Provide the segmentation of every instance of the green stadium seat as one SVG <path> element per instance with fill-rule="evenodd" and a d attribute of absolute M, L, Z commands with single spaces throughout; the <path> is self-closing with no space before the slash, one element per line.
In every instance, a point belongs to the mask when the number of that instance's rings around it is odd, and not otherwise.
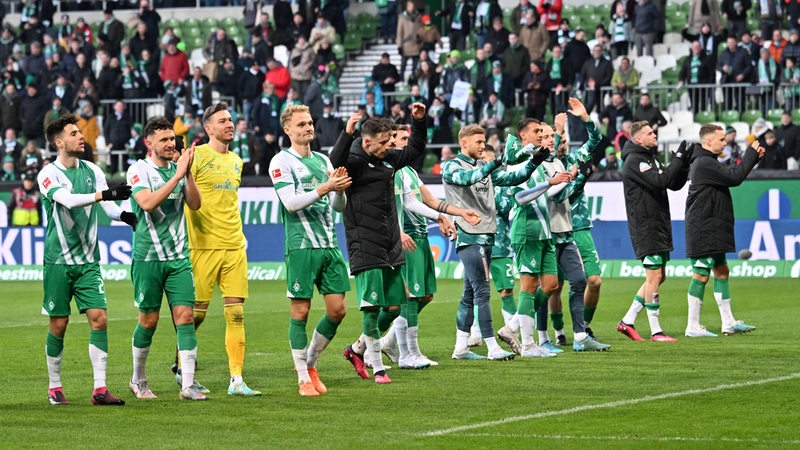
<path fill-rule="evenodd" d="M 740 119 L 740 115 L 738 111 L 734 110 L 728 110 L 722 111 L 719 115 L 719 121 L 729 125 L 734 122 L 738 122 Z"/>
<path fill-rule="evenodd" d="M 374 25 L 376 21 L 374 16 L 368 13 L 364 12 L 358 14 L 356 18 L 356 23 L 363 25 L 364 24 L 372 24 Z"/>
<path fill-rule="evenodd" d="M 749 125 L 751 125 L 758 119 L 762 118 L 762 114 L 760 110 L 748 110 L 743 112 L 741 116 L 741 120 Z"/>
<path fill-rule="evenodd" d="M 204 28 L 214 28 L 218 26 L 219 24 L 218 20 L 215 18 L 212 17 L 204 19 L 201 22 L 201 27 Z"/>
<path fill-rule="evenodd" d="M 187 49 L 187 53 L 191 54 L 191 50 L 202 49 L 205 45 L 205 39 L 200 36 L 194 36 L 186 40 Z"/>
<path fill-rule="evenodd" d="M 595 14 L 595 9 L 594 5 L 588 4 L 579 4 L 576 9 L 576 13 L 582 15 L 588 15 Z"/>
<path fill-rule="evenodd" d="M 366 40 L 370 40 L 376 37 L 377 33 L 377 27 L 375 21 L 366 22 L 359 25 L 359 32 L 362 39 Z"/>
<path fill-rule="evenodd" d="M 661 76 L 663 81 L 668 84 L 672 85 L 678 83 L 679 75 L 679 68 L 670 68 L 663 71 Z"/>
<path fill-rule="evenodd" d="M 792 110 L 792 120 L 794 124 L 800 124 L 800 109 L 795 108 L 795 109 Z"/>
<path fill-rule="evenodd" d="M 453 120 L 453 124 L 451 129 L 452 135 L 452 142 L 457 143 L 459 142 L 458 135 L 463 125 L 463 124 L 459 119 L 455 118 Z"/>
<path fill-rule="evenodd" d="M 199 28 L 200 27 L 200 23 L 197 19 L 191 18 L 190 18 L 183 21 L 182 26 L 183 28 L 190 27 L 195 27 Z"/>
<path fill-rule="evenodd" d="M 202 36 L 203 34 L 200 29 L 199 27 L 188 27 L 184 26 L 182 29 L 183 36 L 189 39 Z"/>
<path fill-rule="evenodd" d="M 345 53 L 346 53 L 345 49 L 343 45 L 339 43 L 333 45 L 332 50 L 332 51 L 337 59 L 337 60 L 342 61 L 345 57 Z"/>
<path fill-rule="evenodd" d="M 601 4 L 597 4 L 595 8 L 595 12 L 598 16 L 606 18 L 610 18 L 610 5 Z"/>
<path fill-rule="evenodd" d="M 606 25 L 607 20 L 608 21 L 607 17 L 602 17 L 596 14 L 594 14 L 587 16 L 581 16 L 581 20 L 587 30 L 587 34 L 593 34 L 596 27 L 600 24 Z"/>
<path fill-rule="evenodd" d="M 783 111 L 784 110 L 779 108 L 775 108 L 767 111 L 767 115 L 766 119 L 774 124 L 780 124 Z"/>
<path fill-rule="evenodd" d="M 240 21 L 237 19 L 233 17 L 226 17 L 222 19 L 221 19 L 219 24 L 223 26 L 227 29 L 233 27 L 240 27 L 241 25 Z"/>
<path fill-rule="evenodd" d="M 172 18 L 171 18 L 164 21 L 163 24 L 164 27 L 169 27 L 176 28 L 181 27 L 181 23 L 178 19 Z"/>
<path fill-rule="evenodd" d="M 713 111 L 700 111 L 695 114 L 695 122 L 704 125 L 716 121 L 716 117 Z"/>
<path fill-rule="evenodd" d="M 430 152 L 426 152 L 424 159 L 422 170 L 422 173 L 429 174 L 431 173 L 434 166 L 436 164 L 440 161 L 436 155 L 436 154 Z"/>
<path fill-rule="evenodd" d="M 360 52 L 362 43 L 362 39 L 359 33 L 352 32 L 346 34 L 343 44 L 344 49 L 348 52 Z"/>

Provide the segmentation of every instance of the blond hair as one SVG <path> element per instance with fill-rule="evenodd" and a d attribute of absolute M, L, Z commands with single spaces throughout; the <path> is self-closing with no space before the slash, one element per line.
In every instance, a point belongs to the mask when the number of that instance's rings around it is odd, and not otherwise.
<path fill-rule="evenodd" d="M 309 107 L 305 105 L 288 105 L 285 109 L 281 114 L 280 119 L 281 126 L 285 127 L 290 120 L 294 113 L 310 113 Z"/>
<path fill-rule="evenodd" d="M 480 134 L 481 135 L 485 135 L 485 130 L 481 126 L 474 124 L 463 126 L 460 130 L 458 136 L 459 141 L 465 138 Z"/>

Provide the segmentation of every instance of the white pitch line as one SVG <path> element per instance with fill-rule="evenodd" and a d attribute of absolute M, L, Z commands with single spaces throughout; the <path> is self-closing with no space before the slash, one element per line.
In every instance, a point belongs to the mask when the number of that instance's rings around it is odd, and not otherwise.
<path fill-rule="evenodd" d="M 719 385 L 713 387 L 693 389 L 656 395 L 651 395 L 633 399 L 621 400 L 597 404 L 579 406 L 571 408 L 553 411 L 549 411 L 520 416 L 514 416 L 501 419 L 465 425 L 418 433 L 416 435 L 422 437 L 430 437 L 441 436 L 474 429 L 542 418 L 565 415 L 587 411 L 627 406 L 647 402 L 726 390 L 792 380 L 800 377 L 800 371 L 789 375 L 745 382 Z"/>
<path fill-rule="evenodd" d="M 800 440 L 776 440 L 752 438 L 728 438 L 724 437 L 716 438 L 692 437 L 682 436 L 647 437 L 622 435 L 613 436 L 588 436 L 545 434 L 505 433 L 469 433 L 459 435 L 463 437 L 517 438 L 536 439 L 569 440 L 619 441 L 666 442 L 708 442 L 745 443 L 777 445 L 795 445 L 800 444 Z"/>

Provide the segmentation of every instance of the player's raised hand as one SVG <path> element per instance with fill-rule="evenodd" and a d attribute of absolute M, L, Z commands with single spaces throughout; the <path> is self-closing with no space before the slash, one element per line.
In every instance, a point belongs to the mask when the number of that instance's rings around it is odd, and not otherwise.
<path fill-rule="evenodd" d="M 355 134 L 356 126 L 363 116 L 361 112 L 355 111 L 350 117 L 347 122 L 345 130 L 349 135 Z"/>
<path fill-rule="evenodd" d="M 549 181 L 550 186 L 563 183 L 567 183 L 571 181 L 571 172 L 559 172 L 553 176 Z"/>
<path fill-rule="evenodd" d="M 570 113 L 584 121 L 588 120 L 589 116 L 583 103 L 577 98 L 572 97 L 568 100 L 570 107 Z"/>
<path fill-rule="evenodd" d="M 571 179 L 570 181 L 576 178 L 579 172 L 579 168 L 577 164 L 574 164 L 572 167 L 570 174 Z"/>
<path fill-rule="evenodd" d="M 555 130 L 557 134 L 561 134 L 564 132 L 568 117 L 567 113 L 560 113 L 556 115 L 554 123 L 556 130 Z"/>
<path fill-rule="evenodd" d="M 481 221 L 481 217 L 473 210 L 467 209 L 460 216 L 468 223 L 473 226 L 477 225 Z"/>
<path fill-rule="evenodd" d="M 352 183 L 352 180 L 344 167 L 340 167 L 329 173 L 329 178 L 323 186 L 325 186 L 325 193 L 333 191 L 341 192 L 349 188 Z"/>
<path fill-rule="evenodd" d="M 419 120 L 425 119 L 426 115 L 426 106 L 422 103 L 419 102 L 412 104 L 412 110 L 411 114 L 414 119 Z"/>
<path fill-rule="evenodd" d="M 763 159 L 765 152 L 765 148 L 761 146 L 758 140 L 756 140 L 751 144 L 751 148 L 757 152 L 758 154 L 759 159 Z"/>
<path fill-rule="evenodd" d="M 184 149 L 177 161 L 177 174 L 181 176 L 185 176 L 190 170 L 194 155 L 194 146 L 187 149 Z"/>

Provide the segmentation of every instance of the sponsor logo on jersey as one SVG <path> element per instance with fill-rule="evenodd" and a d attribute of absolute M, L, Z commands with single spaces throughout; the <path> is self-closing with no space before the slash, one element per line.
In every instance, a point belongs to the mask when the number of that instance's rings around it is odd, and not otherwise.
<path fill-rule="evenodd" d="M 43 186 L 47 189 L 52 183 L 50 179 L 49 178 L 45 178 L 43 182 Z"/>
<path fill-rule="evenodd" d="M 238 187 L 232 184 L 232 182 L 228 178 L 224 184 L 214 184 L 213 187 L 215 189 L 221 190 L 238 191 Z"/>
<path fill-rule="evenodd" d="M 279 178 L 282 176 L 281 172 L 282 171 L 278 168 L 272 170 L 271 175 L 274 178 Z"/>
<path fill-rule="evenodd" d="M 130 181 L 131 185 L 132 185 L 136 184 L 140 182 L 140 179 L 138 175 L 134 175 L 131 179 Z"/>
<path fill-rule="evenodd" d="M 640 162 L 639 168 L 640 172 L 644 173 L 645 172 L 653 168 L 652 167 L 650 164 L 649 164 L 645 162 Z"/>

